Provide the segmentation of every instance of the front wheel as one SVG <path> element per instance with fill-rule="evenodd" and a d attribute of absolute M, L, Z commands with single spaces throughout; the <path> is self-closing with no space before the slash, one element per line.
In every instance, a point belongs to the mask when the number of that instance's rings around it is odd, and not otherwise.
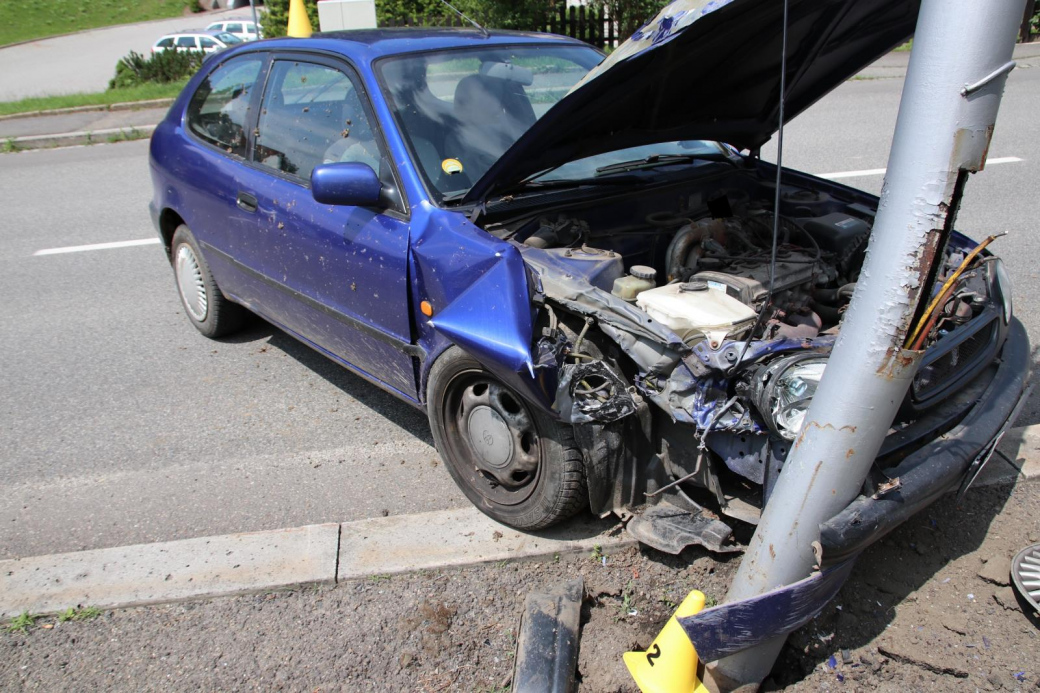
<path fill-rule="evenodd" d="M 430 423 L 436 445 L 449 472 L 462 491 L 478 509 L 497 521 L 524 530 L 541 529 L 573 515 L 587 505 L 587 492 L 581 453 L 574 443 L 571 429 L 532 407 L 460 349 L 453 347 L 438 359 L 431 370 L 427 397 Z"/>

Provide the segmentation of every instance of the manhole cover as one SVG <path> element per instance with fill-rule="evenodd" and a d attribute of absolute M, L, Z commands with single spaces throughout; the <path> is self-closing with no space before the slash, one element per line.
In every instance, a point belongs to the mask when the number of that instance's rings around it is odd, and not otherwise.
<path fill-rule="evenodd" d="M 1031 605 L 1034 609 L 1040 611 L 1040 544 L 1035 544 L 1020 551 L 1015 557 L 1012 564 L 1012 577 L 1016 588 L 1019 592 Z"/>

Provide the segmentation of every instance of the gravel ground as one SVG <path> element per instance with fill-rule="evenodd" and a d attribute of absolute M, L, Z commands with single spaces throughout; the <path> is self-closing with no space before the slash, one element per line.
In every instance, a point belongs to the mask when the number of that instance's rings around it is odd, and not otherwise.
<path fill-rule="evenodd" d="M 507 691 L 511 675 L 519 617 L 528 590 L 582 575 L 586 586 L 578 671 L 580 692 L 635 691 L 619 657 L 624 650 L 646 647 L 681 598 L 693 587 L 721 599 L 740 557 L 719 561 L 697 549 L 674 558 L 648 549 L 631 549 L 602 558 L 589 555 L 343 582 L 335 586 L 108 612 L 93 620 L 61 623 L 45 617 L 26 633 L 0 634 L 0 690 L 110 690 Z M 1024 484 L 973 491 L 962 508 L 949 496 L 865 553 L 838 598 L 814 621 L 790 637 L 766 689 L 877 691 L 1040 690 L 1040 630 L 1020 608 L 1008 584 L 1008 561 L 1021 547 L 1040 540 L 1040 486 Z"/>

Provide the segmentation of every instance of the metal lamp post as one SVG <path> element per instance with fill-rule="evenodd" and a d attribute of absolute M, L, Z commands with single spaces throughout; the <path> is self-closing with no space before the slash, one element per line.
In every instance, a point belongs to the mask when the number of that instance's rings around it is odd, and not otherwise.
<path fill-rule="evenodd" d="M 838 513 L 857 496 L 920 362 L 920 354 L 903 347 L 927 300 L 936 261 L 952 227 L 967 174 L 983 168 L 1007 74 L 1015 66 L 1011 58 L 1025 0 L 923 0 L 880 203 L 865 263 L 841 331 L 801 433 L 793 447 L 726 600 L 742 600 L 808 577 L 816 561 L 812 545 L 820 539 L 819 525 Z M 755 689 L 768 674 L 786 638 L 782 636 L 709 665 L 707 684 L 721 690 Z"/>

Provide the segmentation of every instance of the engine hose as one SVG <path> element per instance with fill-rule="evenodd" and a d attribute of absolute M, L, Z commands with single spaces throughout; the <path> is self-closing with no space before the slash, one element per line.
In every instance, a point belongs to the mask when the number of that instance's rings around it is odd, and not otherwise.
<path fill-rule="evenodd" d="M 667 250 L 666 257 L 666 272 L 667 280 L 671 281 L 681 276 L 683 268 L 687 266 L 687 260 L 691 253 L 698 250 L 697 246 L 709 237 L 714 237 L 725 229 L 720 220 L 705 220 L 698 222 L 692 223 L 680 229 L 673 238 Z"/>

